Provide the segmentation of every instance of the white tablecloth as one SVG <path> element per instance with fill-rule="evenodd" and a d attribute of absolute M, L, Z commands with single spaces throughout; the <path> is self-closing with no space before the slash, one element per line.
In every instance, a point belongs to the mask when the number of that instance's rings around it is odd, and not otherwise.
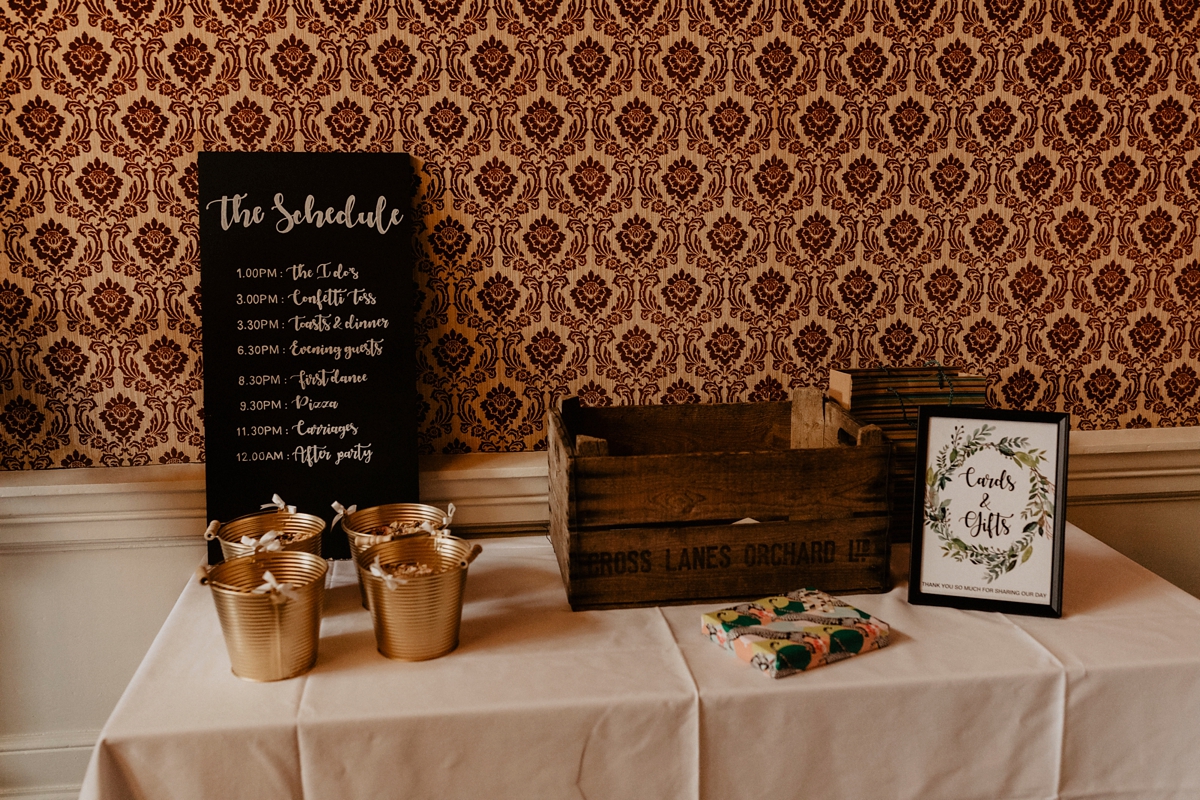
<path fill-rule="evenodd" d="M 1064 619 L 1051 620 L 907 605 L 905 588 L 847 599 L 893 625 L 893 643 L 883 650 L 780 680 L 768 679 L 701 636 L 699 617 L 714 605 L 571 613 L 549 543 L 543 538 L 488 540 L 470 572 L 459 649 L 445 658 L 417 664 L 380 657 L 348 563 L 338 563 L 331 577 L 317 666 L 307 676 L 272 684 L 245 683 L 232 675 L 209 592 L 194 582 L 186 589 L 101 734 L 85 779 L 82 798 L 193 798 L 275 800 L 286 798 L 698 798 L 839 798 L 1176 800 L 1200 798 L 1200 602 L 1073 527 L 1067 526 Z"/>

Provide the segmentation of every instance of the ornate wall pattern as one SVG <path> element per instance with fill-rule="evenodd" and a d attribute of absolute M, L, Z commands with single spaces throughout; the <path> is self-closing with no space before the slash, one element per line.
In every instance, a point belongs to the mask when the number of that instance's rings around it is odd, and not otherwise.
<path fill-rule="evenodd" d="M 0 194 L 5 265 L 0 276 L 0 464 L 11 469 L 203 460 L 195 154 L 202 149 L 408 151 L 422 175 L 418 331 L 423 447 L 431 453 L 544 447 L 541 418 L 555 396 L 578 392 L 594 404 L 782 399 L 789 387 L 825 381 L 829 367 L 942 361 L 983 372 L 1000 406 L 1069 410 L 1080 428 L 1200 424 L 1200 264 L 1193 253 L 1200 193 L 1200 80 L 1194 0 L 355 0 L 0 0 L 3 16 Z"/>

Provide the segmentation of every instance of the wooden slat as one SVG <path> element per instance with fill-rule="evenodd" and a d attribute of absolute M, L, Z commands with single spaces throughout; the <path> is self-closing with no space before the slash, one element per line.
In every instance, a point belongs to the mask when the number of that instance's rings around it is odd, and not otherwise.
<path fill-rule="evenodd" d="M 607 440 L 582 434 L 576 437 L 575 447 L 577 456 L 586 457 L 606 456 L 610 455 Z"/>
<path fill-rule="evenodd" d="M 793 391 L 791 402 L 790 431 L 790 447 L 794 449 L 826 447 L 824 430 L 825 424 L 824 407 L 825 399 L 820 389 L 813 387 L 802 387 Z"/>
<path fill-rule="evenodd" d="M 856 443 L 861 424 L 837 403 L 828 402 L 823 405 L 824 425 L 824 447 L 836 447 L 844 445 L 852 445 Z"/>
<path fill-rule="evenodd" d="M 574 497 L 578 526 L 598 527 L 740 519 L 744 517 L 798 519 L 837 518 L 889 513 L 887 495 L 890 446 L 827 448 L 746 453 L 702 453 L 575 459 Z"/>
<path fill-rule="evenodd" d="M 588 532 L 585 547 L 571 553 L 572 581 L 568 597 L 574 609 L 759 598 L 810 586 L 834 593 L 876 592 L 888 590 L 888 517 L 873 518 L 671 528 L 624 529 Z"/>
<path fill-rule="evenodd" d="M 547 412 L 546 423 L 548 439 L 550 533 L 553 546 L 560 568 L 560 572 L 567 590 L 571 592 L 571 584 L 568 555 L 571 548 L 571 529 L 576 523 L 576 511 L 573 493 L 575 480 L 574 451 L 561 415 L 558 410 L 552 409 Z"/>
<path fill-rule="evenodd" d="M 708 404 L 590 408 L 579 407 L 576 397 L 563 403 L 563 419 L 570 434 L 607 439 L 611 456 L 626 456 L 754 449 L 759 450 L 783 450 L 790 446 L 790 402 L 723 404 Z"/>
<path fill-rule="evenodd" d="M 882 429 L 875 425 L 867 425 L 862 427 L 858 430 L 857 441 L 857 446 L 878 446 L 882 445 L 886 442 L 886 438 Z"/>

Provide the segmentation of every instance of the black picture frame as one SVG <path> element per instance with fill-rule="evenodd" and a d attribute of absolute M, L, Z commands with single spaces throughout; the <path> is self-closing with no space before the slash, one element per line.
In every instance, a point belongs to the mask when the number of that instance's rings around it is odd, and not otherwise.
<path fill-rule="evenodd" d="M 1057 618 L 1062 616 L 1063 567 L 1070 414 L 977 408 L 921 406 L 918 420 L 913 532 L 908 597 L 909 603 Z"/>

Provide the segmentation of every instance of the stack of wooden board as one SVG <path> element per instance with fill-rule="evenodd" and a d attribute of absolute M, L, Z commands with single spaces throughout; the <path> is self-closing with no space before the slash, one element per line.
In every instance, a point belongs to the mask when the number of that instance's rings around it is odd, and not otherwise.
<path fill-rule="evenodd" d="M 894 542 L 910 541 L 912 529 L 914 502 L 914 482 L 918 408 L 923 405 L 987 407 L 987 381 L 983 376 L 963 374 L 957 367 L 923 367 L 850 369 L 842 371 L 832 370 L 830 374 L 828 396 L 850 411 L 861 424 L 879 426 L 895 447 L 892 463 L 892 511 L 891 537 Z"/>

